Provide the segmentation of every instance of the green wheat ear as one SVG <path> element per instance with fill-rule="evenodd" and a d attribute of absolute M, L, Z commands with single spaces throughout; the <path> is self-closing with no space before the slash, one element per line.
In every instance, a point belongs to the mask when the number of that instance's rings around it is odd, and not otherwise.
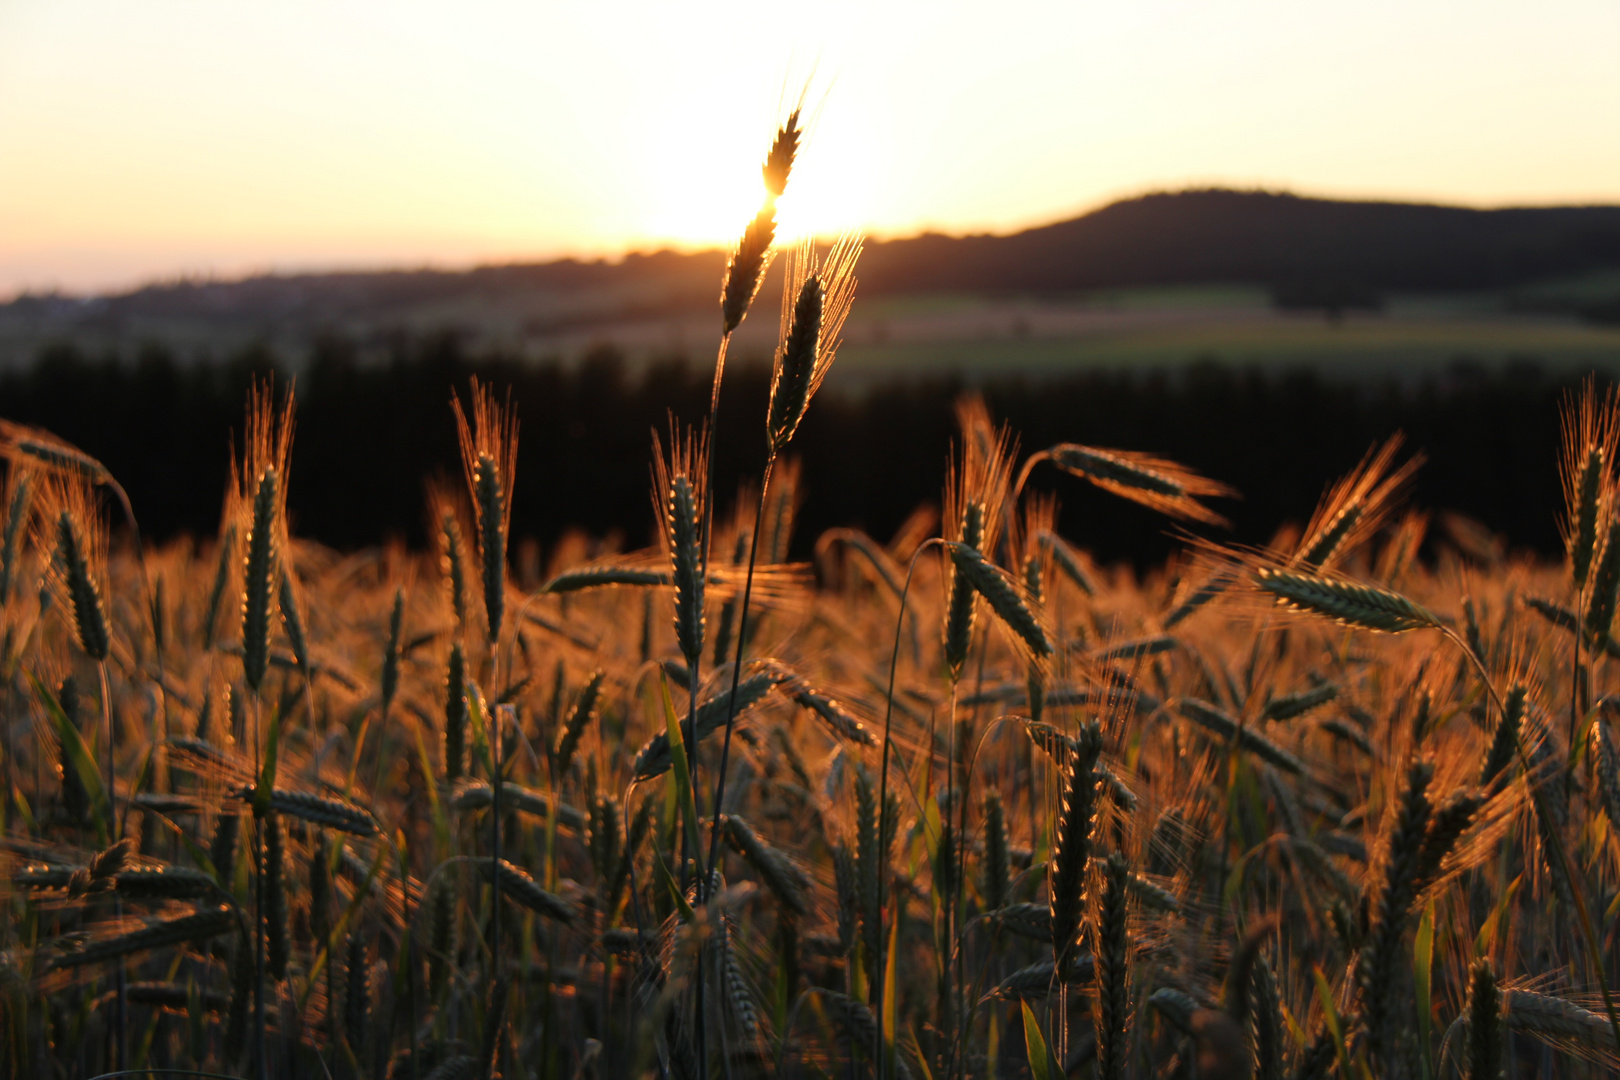
<path fill-rule="evenodd" d="M 1502 997 L 1491 960 L 1482 957 L 1475 961 L 1471 972 L 1467 1007 L 1468 1027 L 1467 1060 L 1469 1080 L 1498 1080 L 1501 1074 Z"/>
<path fill-rule="evenodd" d="M 1085 880 L 1091 854 L 1100 783 L 1095 771 L 1102 744 L 1101 727 L 1094 721 L 1082 727 L 1069 749 L 1064 778 L 1064 794 L 1050 870 L 1050 903 L 1054 961 L 1058 970 L 1066 970 L 1078 946 L 1078 936 L 1086 901 Z"/>
<path fill-rule="evenodd" d="M 1294 610 L 1317 615 L 1356 628 L 1392 633 L 1443 626 L 1438 616 L 1398 593 L 1377 587 L 1357 584 L 1315 574 L 1266 568 L 1255 572 L 1254 579 L 1260 589 L 1273 595 L 1281 604 Z"/>
<path fill-rule="evenodd" d="M 110 633 L 100 588 L 92 576 L 82 527 L 71 511 L 64 509 L 58 517 L 56 555 L 64 575 L 71 604 L 74 628 L 80 648 L 89 656 L 98 661 L 106 661 L 110 650 Z"/>
<path fill-rule="evenodd" d="M 253 504 L 252 523 L 244 572 L 244 590 L 242 636 L 244 676 L 249 687 L 256 692 L 262 683 L 269 662 L 270 610 L 274 601 L 275 571 L 278 555 L 276 540 L 279 478 L 275 467 L 265 469 L 258 479 Z"/>
<path fill-rule="evenodd" d="M 1110 855 L 1105 865 L 1101 906 L 1096 932 L 1096 976 L 1100 1009 L 1100 1023 L 1098 1027 L 1098 1080 L 1123 1080 L 1128 1065 L 1127 1030 L 1129 1007 L 1129 945 L 1126 921 L 1126 902 L 1130 879 L 1128 862 L 1117 852 Z"/>

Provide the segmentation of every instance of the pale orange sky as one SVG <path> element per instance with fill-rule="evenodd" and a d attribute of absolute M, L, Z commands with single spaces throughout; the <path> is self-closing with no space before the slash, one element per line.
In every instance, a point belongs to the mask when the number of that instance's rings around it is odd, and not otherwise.
<path fill-rule="evenodd" d="M 1000 231 L 1057 219 L 1145 189 L 1220 184 L 1486 205 L 1620 201 L 1620 6 L 1611 2 L 1383 0 L 1344 5 L 1253 0 L 1074 3 L 583 4 L 152 0 L 0 0 L 0 297 L 25 288 L 104 289 L 165 277 L 350 266 L 443 265 L 729 243 L 758 202 L 758 168 L 785 90 L 789 98 L 809 79 L 815 126 L 783 208 L 784 233 L 861 227 L 886 236 L 926 229 Z"/>

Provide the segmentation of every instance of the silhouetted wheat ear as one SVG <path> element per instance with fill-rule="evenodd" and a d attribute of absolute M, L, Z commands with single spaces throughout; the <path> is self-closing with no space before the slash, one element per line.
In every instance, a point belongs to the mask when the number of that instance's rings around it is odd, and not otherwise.
<path fill-rule="evenodd" d="M 852 272 L 862 250 L 859 238 L 847 235 L 839 239 L 823 262 L 816 259 L 813 242 L 807 241 L 795 251 L 786 277 L 779 345 L 775 358 L 766 427 L 769 452 L 775 456 L 791 441 L 813 397 L 835 359 L 842 327 L 852 304 L 856 282 Z"/>
<path fill-rule="evenodd" d="M 1488 958 L 1482 957 L 1475 961 L 1471 970 L 1467 1006 L 1468 1030 L 1467 1054 L 1468 1080 L 1499 1080 L 1501 1074 L 1502 1002 L 1492 963 Z"/>
<path fill-rule="evenodd" d="M 1278 984 L 1270 963 L 1262 949 L 1256 956 L 1252 977 L 1253 1009 L 1251 1019 L 1251 1033 L 1255 1062 L 1254 1080 L 1284 1080 L 1284 1058 L 1287 1035 Z"/>
<path fill-rule="evenodd" d="M 1041 943 L 1047 947 L 1051 946 L 1052 921 L 1050 903 L 1024 903 L 1008 904 L 990 913 L 998 929 Z"/>
<path fill-rule="evenodd" d="M 273 788 L 270 794 L 269 804 L 273 812 L 359 836 L 370 836 L 376 833 L 376 823 L 365 810 L 353 804 L 308 793 L 280 788 Z M 240 789 L 239 796 L 245 803 L 252 804 L 256 795 L 256 785 L 250 784 Z"/>
<path fill-rule="evenodd" d="M 780 690 L 793 701 L 805 709 L 822 722 L 838 739 L 866 746 L 878 746 L 878 740 L 863 724 L 838 701 L 827 694 L 807 684 L 801 676 L 794 674 L 780 685 Z"/>
<path fill-rule="evenodd" d="M 11 488 L 3 534 L 0 538 L 0 608 L 6 604 L 11 594 L 12 584 L 17 578 L 18 563 L 21 555 L 21 541 L 29 517 L 34 484 L 34 475 L 26 471 L 14 471 L 10 484 Z"/>
<path fill-rule="evenodd" d="M 1197 1001 L 1184 991 L 1171 987 L 1162 987 L 1149 995 L 1148 1004 L 1173 1027 L 1181 1033 L 1190 1035 L 1192 1031 L 1192 1016 L 1199 1008 Z"/>
<path fill-rule="evenodd" d="M 1292 564 L 1309 570 L 1326 571 L 1339 559 L 1363 545 L 1387 518 L 1392 502 L 1422 462 L 1421 455 L 1414 456 L 1398 468 L 1394 468 L 1394 460 L 1403 438 L 1397 433 L 1369 451 L 1356 468 L 1329 488 L 1313 514 Z"/>
<path fill-rule="evenodd" d="M 458 397 L 453 400 L 464 471 L 475 512 L 484 599 L 487 640 L 492 644 L 499 641 L 504 617 L 506 551 L 515 471 L 518 423 L 509 398 L 504 406 L 496 401 L 493 392 L 475 379 L 471 380 L 472 420 L 470 424 Z"/>
<path fill-rule="evenodd" d="M 1386 1060 L 1389 1037 L 1389 1022 L 1394 1003 L 1389 992 L 1406 922 L 1419 883 L 1417 877 L 1422 867 L 1422 849 L 1432 814 L 1427 792 L 1434 770 L 1428 762 L 1416 761 L 1409 768 L 1400 808 L 1390 839 L 1384 879 L 1372 920 L 1371 935 L 1358 960 L 1361 1014 L 1376 1060 Z"/>
<path fill-rule="evenodd" d="M 244 572 L 244 592 L 242 634 L 244 677 L 249 687 L 256 692 L 261 685 L 269 661 L 270 611 L 274 602 L 275 572 L 279 554 L 276 545 L 279 478 L 275 468 L 267 468 L 258 478 L 253 505 L 252 523 Z"/>
<path fill-rule="evenodd" d="M 1613 385 L 1599 392 L 1594 379 L 1588 375 L 1576 396 L 1565 398 L 1560 413 L 1562 443 L 1560 465 L 1565 511 L 1559 527 L 1570 559 L 1573 582 L 1578 592 L 1585 586 L 1592 563 L 1596 559 L 1602 521 L 1608 513 L 1617 445 L 1620 440 L 1620 394 Z"/>
<path fill-rule="evenodd" d="M 838 933 L 838 955 L 847 956 L 854 946 L 861 908 L 858 877 L 855 858 L 846 844 L 834 842 L 831 847 L 833 862 L 835 891 L 837 902 L 836 922 Z"/>
<path fill-rule="evenodd" d="M 810 385 L 820 341 L 824 292 L 819 276 L 810 273 L 799 285 L 784 337 L 778 351 L 770 393 L 767 422 L 767 439 L 771 454 L 778 453 L 790 440 L 808 406 Z M 808 256 L 795 256 L 795 262 Z"/>
<path fill-rule="evenodd" d="M 1486 800 L 1483 791 L 1460 790 L 1453 792 L 1434 810 L 1417 857 L 1413 873 L 1412 889 L 1415 896 L 1424 892 L 1441 874 L 1443 862 L 1456 846 L 1460 837 L 1472 823 Z"/>
<path fill-rule="evenodd" d="M 1048 531 L 1041 534 L 1040 540 L 1043 546 L 1051 552 L 1059 569 L 1088 597 L 1095 596 L 1097 590 L 1096 585 L 1070 545 L 1055 533 Z"/>
<path fill-rule="evenodd" d="M 659 438 L 654 434 L 654 505 L 662 526 L 660 538 L 668 563 L 667 581 L 675 586 L 674 625 L 678 646 L 690 670 L 695 670 L 701 659 L 705 633 L 705 576 L 702 554 L 702 525 L 705 512 L 706 448 L 703 438 L 689 430 L 684 435 L 678 430 L 671 430 L 670 451 L 666 458 Z"/>
<path fill-rule="evenodd" d="M 752 1035 L 758 1030 L 758 1014 L 733 943 L 735 931 L 735 919 L 728 913 L 722 913 L 717 929 L 717 934 L 724 1000 L 732 1015 L 745 1033 Z"/>
<path fill-rule="evenodd" d="M 1519 734 L 1528 698 L 1528 690 L 1523 683 L 1515 683 L 1508 691 L 1503 704 L 1504 711 L 1499 721 L 1481 768 L 1479 784 L 1482 788 L 1490 788 L 1497 779 L 1505 775 L 1517 751 Z"/>
<path fill-rule="evenodd" d="M 294 590 L 292 570 L 289 565 L 284 567 L 279 586 L 279 605 L 288 639 L 298 666 L 307 675 L 310 671 L 310 659 L 306 633 Z"/>
<path fill-rule="evenodd" d="M 555 769 L 559 776 L 566 774 L 583 733 L 596 716 L 599 701 L 606 676 L 602 669 L 597 669 L 591 676 L 563 725 L 554 755 Z"/>
<path fill-rule="evenodd" d="M 83 527 L 70 510 L 64 508 L 58 516 L 56 554 L 71 604 L 73 622 L 77 641 L 82 651 L 97 661 L 106 660 L 110 649 L 110 634 L 100 589 L 92 575 Z"/>
<path fill-rule="evenodd" d="M 1312 710 L 1337 698 L 1339 691 L 1339 685 L 1332 683 L 1323 684 L 1303 692 L 1273 698 L 1267 702 L 1262 712 L 1263 719 L 1279 721 L 1297 718 Z"/>
<path fill-rule="evenodd" d="M 1300 556 L 1300 563 L 1309 568 L 1316 569 L 1328 564 L 1349 534 L 1361 519 L 1363 510 L 1360 505 L 1350 505 L 1342 508 L 1332 520 L 1326 523 L 1323 531 Z"/>
<path fill-rule="evenodd" d="M 1014 580 L 1004 571 L 987 560 L 977 548 L 961 544 L 952 544 L 949 549 L 956 571 L 977 593 L 985 598 L 1002 622 L 1017 635 L 1034 656 L 1042 658 L 1052 655 L 1052 644 Z"/>
<path fill-rule="evenodd" d="M 446 722 L 443 745 L 443 765 L 446 782 L 453 781 L 463 776 L 466 758 L 466 730 L 469 718 L 466 689 L 465 657 L 460 642 L 452 644 L 447 670 L 446 685 Z"/>
<path fill-rule="evenodd" d="M 582 830 L 586 823 L 586 816 L 576 808 L 556 801 L 549 795 L 504 780 L 501 787 L 501 812 L 515 811 L 543 818 L 552 817 L 554 811 L 559 824 L 576 831 Z M 473 780 L 456 783 L 450 802 L 457 811 L 483 810 L 494 805 L 494 794 L 492 786 L 482 781 Z"/>
<path fill-rule="evenodd" d="M 1126 921 L 1126 904 L 1129 876 L 1128 864 L 1122 855 L 1113 852 L 1108 858 L 1104 873 L 1102 900 L 1094 950 L 1099 1003 L 1098 1050 L 1098 1080 L 1123 1080 L 1129 1056 L 1126 1029 L 1129 1007 L 1128 975 L 1129 949 Z"/>
<path fill-rule="evenodd" d="M 759 703 L 785 676 L 781 670 L 768 666 L 740 680 L 735 697 L 737 717 Z M 660 731 L 645 743 L 634 760 L 635 777 L 640 780 L 648 780 L 660 775 L 672 766 L 667 735 Z M 724 689 L 699 704 L 695 720 L 695 738 L 699 744 L 725 723 L 731 693 Z"/>
<path fill-rule="evenodd" d="M 141 901 L 198 899 L 215 893 L 215 883 L 209 875 L 195 868 L 159 865 L 148 865 L 120 870 L 115 874 L 111 889 L 122 897 Z"/>
<path fill-rule="evenodd" d="M 800 125 L 801 109 L 795 108 L 779 128 L 762 169 L 762 176 L 767 193 L 773 199 L 781 197 L 784 193 L 796 156 L 802 136 Z"/>
<path fill-rule="evenodd" d="M 1299 572 L 1264 568 L 1255 572 L 1254 579 L 1260 589 L 1275 596 L 1279 603 L 1294 610 L 1329 618 L 1347 626 L 1381 632 L 1396 633 L 1444 625 L 1433 613 L 1394 591 Z"/>
<path fill-rule="evenodd" d="M 478 525 L 485 608 L 489 641 L 498 641 L 504 616 L 505 565 L 506 537 L 504 523 L 505 499 L 498 467 L 492 454 L 481 453 L 474 467 L 474 484 L 475 500 L 478 510 Z"/>
<path fill-rule="evenodd" d="M 829 990 L 819 990 L 820 994 L 847 1037 L 857 1046 L 876 1046 L 879 1035 L 879 1027 L 875 1016 L 867 1005 L 844 994 Z M 903 1055 L 896 1054 L 892 1062 L 892 1072 L 888 1074 L 895 1080 L 910 1080 L 911 1074 Z"/>
<path fill-rule="evenodd" d="M 800 915 L 809 914 L 808 897 L 812 884 L 808 876 L 788 855 L 761 839 L 751 825 L 738 815 L 723 815 L 722 824 L 727 841 L 746 860 L 780 904 Z"/>
<path fill-rule="evenodd" d="M 385 648 L 380 680 L 382 706 L 385 713 L 396 695 L 399 683 L 401 643 L 405 605 L 404 589 L 400 588 L 395 591 L 389 624 L 389 635 Z"/>
<path fill-rule="evenodd" d="M 1590 596 L 1586 610 L 1585 631 L 1588 640 L 1600 646 L 1608 641 L 1616 607 L 1617 593 L 1620 589 L 1620 516 L 1610 520 L 1606 528 L 1602 552 L 1592 573 Z"/>
<path fill-rule="evenodd" d="M 166 1012 L 187 1015 L 194 1005 L 207 1013 L 222 1013 L 227 1008 L 228 998 L 221 994 L 197 991 L 194 984 L 155 982 L 129 983 L 127 987 L 127 999 L 129 1003 L 149 1006 Z"/>
<path fill-rule="evenodd" d="M 14 462 L 33 463 L 58 472 L 78 476 L 93 483 L 99 483 L 109 478 L 109 472 L 99 460 L 48 432 L 0 419 L 0 456 Z"/>
<path fill-rule="evenodd" d="M 1215 572 L 1166 615 L 1162 623 L 1163 630 L 1169 631 L 1225 592 L 1238 578 L 1237 568 L 1228 567 Z"/>
<path fill-rule="evenodd" d="M 1606 722 L 1601 717 L 1593 722 L 1590 739 L 1599 798 L 1612 829 L 1620 829 L 1620 761 L 1609 735 Z"/>
<path fill-rule="evenodd" d="M 482 858 L 478 860 L 479 869 L 487 879 L 494 878 L 501 892 L 510 900 L 531 911 L 562 923 L 572 923 L 578 915 L 572 904 L 545 890 L 524 870 L 503 859 Z"/>
<path fill-rule="evenodd" d="M 1612 1058 L 1615 1048 L 1612 1027 L 1607 1017 L 1560 997 L 1514 988 L 1503 993 L 1504 1010 L 1503 1021 L 1507 1029 L 1530 1034 L 1556 1047 L 1566 1047 L 1598 1052 L 1605 1059 Z"/>
<path fill-rule="evenodd" d="M 951 560 L 950 589 L 944 634 L 945 660 L 954 680 L 959 675 L 970 648 L 975 619 L 976 593 L 971 583 L 957 566 L 957 561 L 953 556 Z M 959 544 L 974 549 L 982 542 L 985 527 L 986 509 L 980 502 L 970 500 L 964 505 L 958 530 Z"/>
<path fill-rule="evenodd" d="M 1116 495 L 1142 504 L 1173 517 L 1225 526 L 1225 519 L 1199 502 L 1199 498 L 1232 496 L 1235 492 L 1226 485 L 1202 476 L 1172 461 L 1136 452 L 1063 443 L 1050 448 L 1046 454 L 1055 466 Z"/>
<path fill-rule="evenodd" d="M 980 886 L 986 911 L 994 911 L 1006 907 L 1008 900 L 1010 865 L 1005 814 L 999 794 L 990 791 L 984 798 L 984 855 L 981 863 Z"/>
<path fill-rule="evenodd" d="M 1223 711 L 1199 699 L 1187 698 L 1179 703 L 1178 710 L 1184 717 L 1198 724 L 1223 739 L 1236 741 L 1238 745 L 1270 764 L 1293 775 L 1306 775 L 1305 765 L 1295 756 L 1257 732 L 1252 725 L 1244 725 Z"/>
<path fill-rule="evenodd" d="M 466 586 L 464 563 L 464 543 L 458 518 L 453 511 L 447 511 L 441 515 L 439 534 L 441 546 L 441 571 L 458 628 L 465 628 L 467 616 Z"/>
<path fill-rule="evenodd" d="M 1085 906 L 1085 878 L 1090 856 L 1100 782 L 1094 770 L 1101 751 L 1102 737 L 1100 726 L 1093 720 L 1080 729 L 1073 742 L 1064 779 L 1063 803 L 1051 862 L 1049 883 L 1054 961 L 1060 970 L 1066 967 L 1076 948 L 1081 919 Z"/>
<path fill-rule="evenodd" d="M 95 964 L 140 952 L 171 947 L 220 935 L 236 928 L 235 915 L 229 907 L 221 906 L 201 910 L 189 915 L 153 922 L 139 929 L 89 943 L 76 951 L 59 955 L 49 964 L 52 969 Z"/>
<path fill-rule="evenodd" d="M 722 333 L 727 336 L 740 325 L 753 301 L 763 279 L 776 229 L 774 200 L 769 200 L 749 223 L 729 259 L 721 293 Z"/>
<path fill-rule="evenodd" d="M 1573 526 L 1566 541 L 1566 550 L 1571 561 L 1572 577 L 1577 589 L 1583 588 L 1596 550 L 1598 518 L 1605 472 L 1605 452 L 1603 446 L 1592 446 L 1588 450 L 1572 488 L 1576 496 L 1575 504 L 1569 508 L 1568 517 Z"/>
<path fill-rule="evenodd" d="M 869 984 L 880 975 L 883 954 L 882 915 L 880 904 L 880 883 L 889 865 L 890 849 L 898 823 L 898 799 L 891 793 L 880 817 L 877 790 L 864 768 L 856 769 L 856 859 L 863 959 Z M 887 825 L 880 843 L 879 832 L 880 820 Z"/>
<path fill-rule="evenodd" d="M 451 1055 L 433 1067 L 432 1071 L 423 1074 L 422 1080 L 479 1080 L 481 1064 L 476 1056 L 464 1053 Z"/>

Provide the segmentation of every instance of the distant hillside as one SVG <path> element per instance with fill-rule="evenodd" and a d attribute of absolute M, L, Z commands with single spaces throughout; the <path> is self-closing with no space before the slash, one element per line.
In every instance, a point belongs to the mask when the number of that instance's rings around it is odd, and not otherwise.
<path fill-rule="evenodd" d="M 875 246 L 863 266 L 863 285 L 876 290 L 1006 292 L 1046 295 L 1117 286 L 1217 282 L 1288 283 L 1318 278 L 1349 281 L 1373 289 L 1426 291 L 1499 288 L 1620 266 L 1620 206 L 1489 210 L 1395 203 L 1334 201 L 1279 194 L 1211 190 L 1151 195 L 1118 202 L 1081 217 L 1003 237 L 926 236 Z"/>
<path fill-rule="evenodd" d="M 1438 206 L 1325 200 L 1272 193 L 1202 190 L 1127 199 L 1074 219 L 1005 236 L 922 236 L 870 244 L 860 270 L 863 296 L 937 294 L 1063 298 L 1114 288 L 1202 283 L 1245 283 L 1269 287 L 1279 300 L 1345 297 L 1347 307 L 1369 306 L 1380 293 L 1516 289 L 1536 282 L 1620 269 L 1620 206 L 1482 210 Z M 270 275 L 229 282 L 176 282 L 99 298 L 22 297 L 0 307 L 0 362 L 29 355 L 43 342 L 69 338 L 94 348 L 150 339 L 214 354 L 253 341 L 295 346 L 327 331 L 372 340 L 388 333 L 460 328 L 480 337 L 549 355 L 603 336 L 628 341 L 629 327 L 658 325 L 659 341 L 688 340 L 676 322 L 706 339 L 724 259 L 722 252 L 666 253 L 631 255 L 617 262 L 570 260 L 484 267 L 464 272 L 412 271 Z M 769 349 L 775 320 L 750 320 L 744 346 Z M 774 309 L 778 277 L 769 278 L 761 301 Z M 1600 313 L 1617 300 L 1605 293 L 1590 310 Z"/>

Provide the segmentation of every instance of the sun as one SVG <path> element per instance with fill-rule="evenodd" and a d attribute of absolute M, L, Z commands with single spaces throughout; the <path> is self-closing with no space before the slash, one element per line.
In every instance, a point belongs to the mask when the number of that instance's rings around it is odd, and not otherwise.
<path fill-rule="evenodd" d="M 750 139 L 722 148 L 711 146 L 668 147 L 661 157 L 667 164 L 652 180 L 644 205 L 642 232 L 646 242 L 684 248 L 731 248 L 767 196 L 760 168 L 769 140 Z M 846 141 L 842 145 L 818 141 L 813 130 L 802 146 L 786 191 L 777 202 L 777 244 L 780 249 L 806 237 L 827 237 L 864 227 L 868 210 L 864 182 L 868 157 Z"/>

